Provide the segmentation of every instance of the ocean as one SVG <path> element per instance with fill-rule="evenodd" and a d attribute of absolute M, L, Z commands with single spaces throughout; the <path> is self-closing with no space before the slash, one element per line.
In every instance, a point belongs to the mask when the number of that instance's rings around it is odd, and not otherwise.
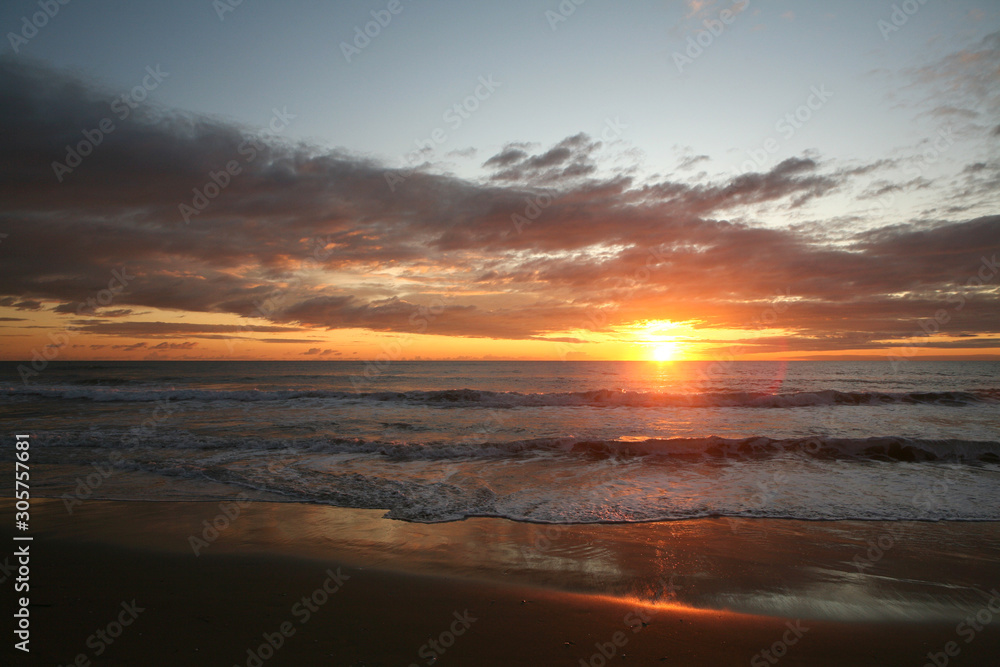
<path fill-rule="evenodd" d="M 1000 362 L 911 361 L 894 370 L 888 362 L 416 362 L 116 362 L 52 362 L 26 385 L 18 378 L 17 363 L 3 363 L 0 412 L 10 431 L 32 434 L 32 494 L 64 499 L 68 509 L 89 499 L 209 501 L 234 497 L 386 510 L 389 518 L 429 524 L 482 516 L 554 524 L 668 521 L 702 517 L 759 517 L 816 520 L 1000 521 Z"/>

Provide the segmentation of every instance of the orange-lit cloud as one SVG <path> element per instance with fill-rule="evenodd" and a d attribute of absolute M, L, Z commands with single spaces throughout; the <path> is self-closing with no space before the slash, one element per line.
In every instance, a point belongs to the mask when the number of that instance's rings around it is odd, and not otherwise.
<path fill-rule="evenodd" d="M 43 346 L 55 346 L 65 355 L 263 356 L 322 359 L 372 357 L 392 338 L 407 340 L 403 356 L 465 356 L 637 358 L 668 354 L 703 357 L 722 346 L 740 346 L 744 355 L 883 354 L 918 338 L 921 347 L 946 353 L 993 354 L 1000 351 L 1000 292 L 995 257 L 1000 248 L 1000 216 L 925 220 L 885 227 L 774 226 L 730 216 L 747 205 L 792 211 L 837 193 L 920 187 L 921 183 L 892 183 L 884 175 L 892 160 L 842 166 L 811 155 L 788 159 L 765 171 L 711 181 L 668 178 L 640 183 L 625 175 L 601 178 L 595 155 L 600 142 L 578 133 L 545 150 L 513 142 L 483 162 L 492 174 L 480 183 L 422 171 L 392 170 L 363 158 L 257 137 L 252 161 L 241 151 L 247 139 L 238 127 L 176 111 L 140 117 L 119 128 L 59 182 L 51 163 L 65 159 L 66 145 L 106 115 L 108 101 L 79 81 L 36 65 L 4 60 L 0 80 L 3 124 L 0 230 L 0 328 L 6 357 L 20 358 Z M 231 160 L 241 160 L 241 170 L 188 222 L 179 209 L 208 178 Z M 636 323 L 665 320 L 684 326 L 683 338 L 648 341 Z M 942 310 L 948 319 L 926 331 Z M 986 164 L 972 171 L 992 173 Z"/>

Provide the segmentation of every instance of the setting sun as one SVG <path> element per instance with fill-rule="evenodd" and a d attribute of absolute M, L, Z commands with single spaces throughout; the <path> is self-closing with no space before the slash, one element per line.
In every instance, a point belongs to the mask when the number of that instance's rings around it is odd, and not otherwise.
<path fill-rule="evenodd" d="M 652 354 L 653 360 L 660 362 L 664 362 L 676 360 L 680 356 L 679 347 L 676 342 L 663 342 L 655 345 L 652 349 Z"/>
<path fill-rule="evenodd" d="M 641 358 L 659 362 L 675 361 L 684 357 L 684 347 L 679 337 L 683 340 L 688 338 L 689 331 L 683 324 L 667 320 L 644 320 L 632 323 L 627 330 L 634 339 L 635 343 L 642 349 Z"/>

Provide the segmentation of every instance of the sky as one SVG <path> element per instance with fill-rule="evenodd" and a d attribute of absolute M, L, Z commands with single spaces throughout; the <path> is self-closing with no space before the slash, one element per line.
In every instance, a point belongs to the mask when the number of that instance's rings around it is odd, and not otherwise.
<path fill-rule="evenodd" d="M 0 358 L 44 363 L 56 359 L 875 359 L 1000 358 L 1000 5 L 991 0 L 881 2 L 512 0 L 503 3 L 403 0 L 342 2 L 237 0 L 109 1 L 7 0 L 0 9 Z"/>

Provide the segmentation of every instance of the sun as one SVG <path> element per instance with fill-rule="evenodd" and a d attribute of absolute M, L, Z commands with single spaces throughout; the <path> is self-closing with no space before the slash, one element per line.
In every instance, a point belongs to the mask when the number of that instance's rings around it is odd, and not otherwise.
<path fill-rule="evenodd" d="M 676 342 L 661 342 L 656 344 L 652 348 L 652 357 L 654 361 L 661 362 L 675 361 L 679 354 L 679 350 Z"/>

